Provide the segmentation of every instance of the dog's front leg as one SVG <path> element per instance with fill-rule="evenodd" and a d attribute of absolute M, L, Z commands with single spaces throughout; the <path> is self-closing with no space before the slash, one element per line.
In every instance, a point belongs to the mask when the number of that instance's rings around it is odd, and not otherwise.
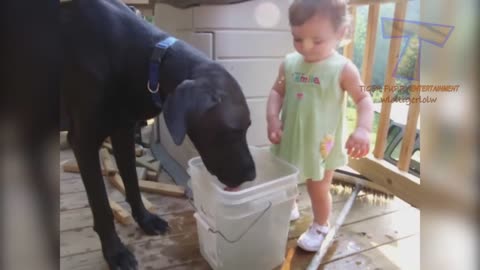
<path fill-rule="evenodd" d="M 134 256 L 125 246 L 121 241 L 115 230 L 112 211 L 109 205 L 107 194 L 100 167 L 99 155 L 98 151 L 100 146 L 97 138 L 91 138 L 95 135 L 87 134 L 83 134 L 73 135 L 69 134 L 76 159 L 80 168 L 82 180 L 84 184 L 91 209 L 93 214 L 94 222 L 94 229 L 99 236 L 102 246 L 102 250 L 104 257 L 108 264 L 110 269 L 120 269 L 124 270 L 131 269 L 137 269 L 137 262 Z"/>
<path fill-rule="evenodd" d="M 126 198 L 130 205 L 132 210 L 132 215 L 144 232 L 150 235 L 162 234 L 166 232 L 168 228 L 168 223 L 156 215 L 149 212 L 145 207 L 141 198 L 135 164 L 134 124 L 130 126 L 118 129 L 111 135 L 111 139 L 115 157 L 120 174 L 123 180 L 126 192 Z"/>

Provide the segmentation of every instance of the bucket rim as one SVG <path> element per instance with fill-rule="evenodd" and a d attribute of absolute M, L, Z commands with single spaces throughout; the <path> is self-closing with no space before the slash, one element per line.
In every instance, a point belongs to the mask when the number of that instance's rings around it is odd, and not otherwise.
<path fill-rule="evenodd" d="M 211 181 L 208 181 L 208 184 L 213 186 L 215 191 L 219 192 L 221 196 L 231 197 L 235 196 L 236 197 L 241 196 L 247 193 L 251 192 L 255 189 L 263 189 L 276 184 L 279 182 L 284 182 L 288 178 L 293 177 L 297 180 L 299 173 L 299 169 L 286 161 L 279 158 L 268 151 L 269 147 L 266 147 L 248 146 L 255 151 L 266 151 L 275 161 L 280 163 L 284 166 L 288 167 L 291 171 L 291 173 L 270 181 L 257 185 L 236 191 L 226 191 L 215 183 Z M 205 169 L 205 166 L 200 155 L 192 158 L 188 162 L 188 167 L 187 171 L 190 175 L 191 168 L 198 168 L 202 165 Z M 216 178 L 219 183 L 221 183 L 216 176 L 211 174 L 207 170 L 207 173 Z M 295 180 L 295 185 L 297 182 Z"/>

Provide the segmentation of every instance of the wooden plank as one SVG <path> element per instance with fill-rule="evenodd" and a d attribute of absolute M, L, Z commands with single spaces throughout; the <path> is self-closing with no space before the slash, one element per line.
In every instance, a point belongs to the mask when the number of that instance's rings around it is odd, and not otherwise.
<path fill-rule="evenodd" d="M 355 6 L 350 6 L 349 9 L 349 13 L 350 11 L 352 18 L 351 16 L 352 21 L 350 26 L 350 30 L 349 36 L 350 34 L 349 40 L 350 40 L 348 44 L 344 47 L 343 55 L 348 58 L 352 60 L 353 60 L 354 48 L 354 37 L 356 21 L 356 13 L 357 11 Z"/>
<path fill-rule="evenodd" d="M 80 170 L 76 161 L 74 160 L 70 160 L 62 165 L 62 168 L 64 172 L 75 173 L 80 173 Z"/>
<path fill-rule="evenodd" d="M 102 146 L 102 147 L 106 148 L 109 152 L 113 152 L 113 148 L 112 144 L 106 141 L 105 141 Z"/>
<path fill-rule="evenodd" d="M 143 167 L 136 167 L 137 178 L 140 179 L 145 179 L 147 173 L 147 169 Z"/>
<path fill-rule="evenodd" d="M 378 127 L 377 131 L 376 140 L 373 152 L 374 156 L 379 159 L 383 159 L 385 150 L 390 120 L 390 115 L 392 103 L 384 102 L 382 105 Z M 401 45 L 402 40 L 399 38 L 392 38 L 390 41 L 390 45 L 384 83 L 387 86 L 391 86 L 395 84 L 395 78 L 392 76 L 400 55 Z M 402 34 L 404 25 L 403 20 L 406 15 L 407 5 L 407 1 L 401 1 L 395 5 L 394 18 L 395 18 L 394 27 L 392 27 L 392 31 L 399 31 L 395 33 L 392 32 L 392 36 L 399 36 Z M 383 91 L 382 97 L 386 100 L 390 100 L 395 92 L 391 91 Z"/>
<path fill-rule="evenodd" d="M 160 183 L 151 181 L 139 180 L 139 184 L 140 188 L 141 191 L 172 196 L 183 197 L 185 196 L 185 188 L 177 185 Z"/>
<path fill-rule="evenodd" d="M 165 270 L 167 269 L 170 270 L 212 270 L 211 266 L 208 263 L 204 258 L 201 258 L 197 259 L 192 259 L 192 261 L 184 264 L 171 266 L 172 267 L 165 268 Z"/>
<path fill-rule="evenodd" d="M 66 150 L 70 148 L 70 146 L 68 142 L 67 136 L 68 132 L 64 131 L 61 131 L 60 134 L 59 138 L 59 142 L 60 150 Z"/>
<path fill-rule="evenodd" d="M 119 174 L 116 174 L 112 176 L 108 176 L 108 178 L 109 182 L 123 194 L 126 195 L 125 190 L 125 189 L 122 178 L 121 177 Z M 153 211 L 155 208 L 155 207 L 147 198 L 146 199 L 142 193 L 141 196 L 141 197 L 144 204 L 147 210 Z"/>
<path fill-rule="evenodd" d="M 62 165 L 62 168 L 64 172 L 80 174 L 80 170 L 76 161 L 74 160 L 70 160 Z M 103 176 L 109 175 L 108 174 L 108 172 L 104 169 L 101 170 Z"/>
<path fill-rule="evenodd" d="M 348 165 L 372 181 L 381 186 L 382 186 L 395 195 L 416 207 L 421 207 L 421 203 L 423 194 L 422 190 L 419 184 L 420 180 L 419 178 L 406 172 L 398 170 L 398 168 L 384 160 L 377 159 L 371 155 L 368 155 L 367 157 L 359 159 L 349 159 L 349 163 Z"/>
<path fill-rule="evenodd" d="M 67 179 L 66 180 L 62 180 L 60 184 L 60 194 L 76 193 L 79 192 L 85 191 L 83 183 L 81 178 L 79 175 L 75 178 Z"/>
<path fill-rule="evenodd" d="M 352 223 L 341 227 L 336 239 L 324 258 L 321 265 L 328 269 L 328 263 L 353 256 L 375 248 L 394 243 L 397 240 L 413 236 L 418 234 L 420 229 L 420 222 L 419 211 L 414 208 L 408 208 L 403 210 L 379 216 L 359 222 Z M 315 254 L 309 252 L 305 252 L 298 249 L 292 260 L 292 269 L 305 269 Z M 296 239 L 290 239 L 287 243 L 287 248 L 297 247 Z M 409 257 L 409 253 L 402 255 Z M 367 269 L 361 267 L 358 269 Z"/>
<path fill-rule="evenodd" d="M 79 192 L 84 192 L 85 190 L 82 180 L 80 175 L 76 174 L 75 177 L 70 178 L 62 180 L 60 184 L 60 192 L 61 194 L 65 194 Z M 163 173 L 159 176 L 157 181 L 155 182 L 160 182 L 170 184 L 173 182 L 167 177 L 169 176 Z M 145 178 L 146 172 L 145 174 L 146 169 L 137 167 L 137 174 L 139 179 Z"/>
<path fill-rule="evenodd" d="M 60 208 L 59 206 L 60 211 L 63 211 L 75 209 L 89 207 L 89 203 L 85 192 L 77 192 L 79 193 L 65 194 L 66 195 L 62 194 L 60 196 Z"/>
<path fill-rule="evenodd" d="M 165 235 L 157 235 L 153 236 L 147 235 L 135 224 L 131 224 L 126 226 L 117 226 L 116 229 L 123 242 L 129 246 L 138 244 L 143 245 L 163 239 L 175 236 L 185 236 L 191 234 L 196 234 L 196 222 L 193 216 L 193 212 L 184 212 L 186 213 L 162 216 L 163 219 L 169 223 L 170 229 L 169 233 Z M 60 243 L 61 244 L 60 257 L 72 256 L 72 255 L 96 251 L 101 251 L 101 244 L 96 233 L 92 227 L 60 232 Z M 157 246 L 155 252 L 160 253 L 162 246 Z M 169 244 L 166 245 L 168 248 Z"/>
<path fill-rule="evenodd" d="M 419 233 L 415 235 L 411 236 L 387 243 L 351 256 L 346 257 L 337 261 L 331 262 L 323 266 L 326 269 L 333 270 L 356 269 L 397 269 L 420 270 L 420 238 Z"/>
<path fill-rule="evenodd" d="M 323 264 L 319 269 L 332 270 L 359 269 L 381 269 L 398 270 L 402 269 L 415 270 L 419 270 L 420 256 L 420 236 L 417 234 L 389 242 L 368 248 L 344 257 L 337 260 L 331 260 Z M 300 257 L 295 259 L 295 264 L 291 269 L 300 270 L 304 264 Z M 303 257 L 309 257 L 306 253 Z M 337 248 L 341 245 L 338 243 Z"/>
<path fill-rule="evenodd" d="M 113 213 L 114 217 L 119 223 L 123 225 L 127 225 L 131 223 L 132 221 L 132 217 L 129 212 L 126 211 L 121 205 L 110 199 L 109 198 L 109 203 Z"/>
<path fill-rule="evenodd" d="M 150 149 L 148 154 L 147 152 L 147 155 L 141 157 L 137 157 L 136 160 L 140 160 L 144 162 L 151 163 L 153 163 L 157 161 L 153 155 L 153 153 L 149 153 L 152 151 Z"/>
<path fill-rule="evenodd" d="M 376 44 L 376 36 L 379 19 L 379 12 L 380 8 L 379 4 L 370 4 L 369 7 L 368 19 L 365 46 L 363 59 L 362 64 L 362 70 L 361 74 L 363 83 L 367 86 L 371 85 L 374 61 L 375 52 Z"/>
<path fill-rule="evenodd" d="M 93 218 L 92 213 L 90 207 L 86 207 L 84 208 L 80 208 L 78 209 L 61 211 L 59 216 L 60 222 L 59 220 L 60 226 L 60 232 L 71 230 L 76 230 L 87 227 L 93 227 Z M 123 206 L 128 205 L 124 202 L 118 204 Z"/>
<path fill-rule="evenodd" d="M 199 253 L 195 226 L 195 222 L 190 211 L 190 214 L 165 216 L 172 228 L 172 232 L 166 236 L 145 236 L 137 229 L 132 226 L 118 227 L 119 234 L 133 250 L 140 262 L 141 268 L 154 265 L 154 269 L 162 269 L 168 267 L 183 269 L 209 269 L 204 267 L 208 266 Z M 93 230 L 89 229 L 66 232 L 61 234 L 62 248 L 61 269 L 96 269 L 103 263 L 98 238 Z M 383 209 L 364 204 L 355 204 L 365 206 L 365 211 L 369 212 L 374 218 L 369 223 L 354 230 L 349 230 L 347 235 L 341 230 L 339 237 L 344 243 L 338 244 L 347 250 L 352 251 L 351 238 L 365 238 L 361 243 L 354 242 L 355 248 L 362 245 L 366 246 L 366 241 L 388 239 L 405 236 L 406 232 L 395 227 L 408 221 L 413 225 L 410 215 L 402 215 L 398 218 L 391 220 L 389 224 L 377 223 L 383 212 L 374 209 Z M 370 232 L 377 228 L 380 224 L 381 229 L 373 238 Z M 305 269 L 297 268 L 295 254 L 291 269 Z M 305 223 L 296 237 L 307 228 L 309 224 Z M 347 219 L 347 224 L 358 224 L 364 222 L 357 222 Z M 358 216 L 363 220 L 370 215 L 364 213 Z M 292 239 L 290 247 L 294 247 L 296 240 Z M 153 254 L 163 254 L 160 256 L 149 257 Z M 172 257 L 165 258 L 165 253 Z M 193 264 L 194 267 L 185 267 Z"/>
<path fill-rule="evenodd" d="M 158 239 L 136 243 L 129 244 L 129 247 L 133 252 L 138 262 L 138 269 L 166 269 L 192 263 L 197 263 L 204 260 L 201 256 L 198 246 L 198 238 L 196 232 L 183 235 L 168 235 Z M 60 258 L 61 269 L 67 270 L 81 270 L 104 269 L 108 269 L 100 251 L 96 251 L 67 257 Z M 198 269 L 189 267 L 188 270 Z M 212 269 L 210 268 L 200 268 L 203 269 Z"/>
<path fill-rule="evenodd" d="M 399 160 L 397 166 L 400 170 L 408 172 L 415 143 L 417 131 L 417 123 L 419 119 L 420 111 L 420 102 L 414 102 L 409 105 L 408 115 L 407 122 L 401 145 Z M 420 99 L 420 91 L 410 91 L 410 99 Z M 416 86 L 420 85 L 418 81 L 412 82 L 412 86 Z"/>
<path fill-rule="evenodd" d="M 356 216 L 356 221 L 350 217 L 347 218 L 346 226 L 355 225 L 356 230 L 350 230 L 350 234 L 345 234 L 342 230 L 338 236 L 343 238 L 345 242 L 349 242 L 351 235 L 370 236 L 371 232 L 378 231 L 377 238 L 367 238 L 362 240 L 368 240 L 380 242 L 385 238 L 385 234 L 401 237 L 408 233 L 396 227 L 409 223 L 414 228 L 416 228 L 415 219 L 411 219 L 409 213 L 405 214 L 405 209 L 401 214 L 396 214 L 395 218 L 387 218 L 388 224 L 385 222 L 378 223 L 378 220 L 384 220 L 384 212 L 386 208 L 382 207 L 371 207 L 370 205 L 358 203 L 356 206 L 364 206 L 365 210 L 352 212 L 364 212 Z M 146 236 L 135 226 L 121 226 L 117 228 L 119 234 L 125 242 L 131 246 L 137 246 L 137 243 L 153 243 L 148 248 L 155 248 L 157 253 L 163 253 L 159 250 L 167 250 L 169 245 L 183 245 L 185 241 L 176 242 L 176 243 L 167 242 L 162 244 L 154 245 L 159 239 L 167 238 L 179 234 L 184 238 L 191 233 L 196 233 L 196 224 L 191 211 L 181 214 L 163 216 L 169 223 L 171 227 L 171 231 L 168 236 Z M 82 229 L 69 231 L 61 233 L 61 242 L 62 244 L 61 257 L 71 256 L 71 255 L 96 251 L 100 251 L 100 244 L 95 233 L 91 227 Z M 301 230 L 293 228 L 290 230 L 298 231 L 293 239 L 297 238 L 308 226 L 308 223 L 303 223 Z M 188 257 L 195 259 L 187 252 L 178 252 L 175 259 Z M 137 256 L 145 251 L 135 249 Z M 368 223 L 362 226 L 354 224 L 362 224 L 366 222 Z M 369 219 L 360 223 L 358 219 L 362 220 Z M 311 220 L 311 216 L 303 216 Z M 392 214 L 391 212 L 387 212 L 387 216 Z M 379 224 L 381 228 L 377 230 Z M 79 266 L 82 264 L 77 261 Z"/>
<path fill-rule="evenodd" d="M 353 206 L 351 211 L 344 222 L 344 226 L 365 221 L 374 218 L 411 208 L 411 206 L 397 198 L 387 203 L 374 205 L 366 201 L 362 200 L 357 201 Z M 301 217 L 296 221 L 291 223 L 288 239 L 297 239 L 308 227 L 312 223 L 313 219 L 311 207 L 308 208 L 300 209 Z M 343 200 L 332 203 L 332 212 L 329 220 L 332 224 L 337 218 L 346 200 Z"/>
<path fill-rule="evenodd" d="M 159 171 L 160 163 L 151 163 L 142 158 L 138 157 L 136 159 L 136 165 L 141 166 L 148 169 L 149 170 L 157 172 Z"/>
<path fill-rule="evenodd" d="M 147 180 L 156 181 L 158 176 L 158 173 L 154 171 L 148 170 L 147 170 L 144 177 L 143 178 Z"/>
<path fill-rule="evenodd" d="M 144 155 L 145 151 L 144 153 L 144 148 L 140 145 L 135 145 L 135 153 L 136 157 L 140 157 Z"/>
<path fill-rule="evenodd" d="M 287 254 L 285 258 L 284 262 L 281 268 L 281 270 L 290 270 L 291 268 L 291 262 L 295 253 L 296 248 L 291 248 L 287 249 Z"/>
<path fill-rule="evenodd" d="M 123 181 L 120 175 L 116 174 L 108 178 L 109 182 L 119 191 L 123 194 L 125 195 L 125 188 L 123 182 Z"/>
<path fill-rule="evenodd" d="M 60 231 L 78 230 L 84 228 L 93 226 L 93 218 L 90 207 L 88 207 L 88 202 L 86 199 L 86 194 L 84 198 L 83 195 L 81 199 L 76 201 L 81 202 L 86 202 L 82 205 L 87 207 L 79 208 L 74 208 L 71 210 L 66 209 L 60 212 Z M 152 203 L 156 205 L 156 209 L 152 212 L 158 215 L 167 215 L 178 214 L 180 215 L 186 212 L 192 212 L 194 207 L 185 199 L 173 197 L 168 197 L 149 194 L 144 194 Z M 115 201 L 125 209 L 131 212 L 129 204 L 124 199 L 123 195 L 117 191 L 116 192 Z"/>
<path fill-rule="evenodd" d="M 418 270 L 419 258 L 419 235 L 413 235 L 372 248 L 323 265 L 323 269 L 334 270 L 357 269 L 401 269 Z M 189 258 L 185 258 L 183 263 L 173 262 L 170 264 L 160 260 L 165 259 L 164 256 L 153 256 L 147 260 L 148 256 L 138 254 L 134 254 L 139 258 L 141 267 L 145 267 L 148 265 L 154 265 L 157 260 L 160 268 L 155 267 L 151 269 L 188 270 L 210 270 L 211 268 L 203 258 L 196 257 L 197 253 L 193 253 Z M 60 260 L 61 269 L 81 270 L 102 269 L 106 269 L 106 265 L 104 261 L 101 253 L 99 251 L 62 258 Z M 290 269 L 295 270 L 301 270 L 302 263 L 298 263 L 298 256 Z M 291 247 L 287 250 L 292 250 L 304 256 L 309 254 L 294 248 L 294 241 L 291 241 Z M 90 268 L 95 265 L 99 268 Z M 191 245 L 194 243 L 189 243 L 186 245 Z M 162 249 L 168 249 L 168 246 Z M 134 244 L 134 248 L 138 247 Z M 171 239 L 178 239 L 176 237 Z"/>
<path fill-rule="evenodd" d="M 112 161 L 109 153 L 107 149 L 105 148 L 101 148 L 100 153 L 100 158 L 103 165 L 104 169 L 107 173 L 108 176 L 112 176 L 118 173 L 118 171 L 115 166 L 113 161 Z"/>
<path fill-rule="evenodd" d="M 78 193 L 61 194 L 60 197 L 60 211 L 65 211 L 83 208 L 89 207 L 89 204 L 86 192 L 76 192 Z M 121 202 L 125 201 L 123 194 L 116 190 L 113 190 L 108 192 L 109 197 L 113 200 L 117 202 Z"/>

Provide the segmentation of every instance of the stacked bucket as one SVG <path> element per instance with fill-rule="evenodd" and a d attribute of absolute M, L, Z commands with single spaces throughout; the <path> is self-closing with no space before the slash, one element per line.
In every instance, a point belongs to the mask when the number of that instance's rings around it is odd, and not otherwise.
<path fill-rule="evenodd" d="M 269 270 L 281 265 L 284 259 L 288 235 L 290 213 L 297 194 L 297 184 L 298 170 L 293 166 L 273 156 L 267 148 L 250 147 L 256 165 L 257 177 L 254 181 L 244 183 L 238 191 L 224 191 L 224 186 L 216 177 L 209 174 L 199 157 L 194 158 L 189 161 L 189 170 L 195 205 L 197 211 L 194 215 L 196 219 L 201 253 L 214 270 L 234 270 L 238 269 L 261 270 Z"/>

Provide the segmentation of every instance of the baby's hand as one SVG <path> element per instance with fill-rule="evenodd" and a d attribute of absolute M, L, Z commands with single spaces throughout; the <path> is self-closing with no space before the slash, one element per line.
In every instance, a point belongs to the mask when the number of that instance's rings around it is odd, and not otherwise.
<path fill-rule="evenodd" d="M 363 157 L 369 153 L 370 147 L 369 133 L 366 129 L 362 128 L 357 128 L 349 137 L 346 143 L 345 147 L 347 150 L 348 155 L 352 157 L 353 158 L 359 158 Z"/>
<path fill-rule="evenodd" d="M 279 119 L 275 117 L 268 120 L 268 137 L 271 143 L 275 144 L 279 144 L 280 143 L 283 132 L 282 131 L 282 123 Z"/>

